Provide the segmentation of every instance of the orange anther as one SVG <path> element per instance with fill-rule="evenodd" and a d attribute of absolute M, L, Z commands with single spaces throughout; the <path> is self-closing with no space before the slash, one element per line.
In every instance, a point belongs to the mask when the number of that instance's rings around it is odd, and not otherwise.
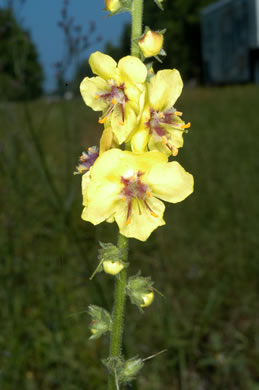
<path fill-rule="evenodd" d="M 152 211 L 150 212 L 153 217 L 158 217 L 158 215 Z"/>
<path fill-rule="evenodd" d="M 126 225 L 129 225 L 131 221 L 131 218 L 128 218 L 126 222 Z"/>
<path fill-rule="evenodd" d="M 114 97 L 111 101 L 113 105 L 116 105 L 117 103 L 117 101 Z"/>
<path fill-rule="evenodd" d="M 105 118 L 101 118 L 97 121 L 101 124 L 102 124 L 106 122 L 107 118 L 108 117 L 103 117 Z"/>
<path fill-rule="evenodd" d="M 189 121 L 187 124 L 181 126 L 181 128 L 185 129 L 190 128 L 191 124 Z"/>
<path fill-rule="evenodd" d="M 146 191 L 146 195 L 149 197 L 151 197 L 151 193 L 148 191 Z"/>
<path fill-rule="evenodd" d="M 182 116 L 182 112 L 175 111 L 177 112 L 173 113 L 178 116 Z"/>
<path fill-rule="evenodd" d="M 99 97 L 99 95 L 95 95 L 95 97 L 93 98 L 98 99 Z"/>
<path fill-rule="evenodd" d="M 172 148 L 172 154 L 173 156 L 177 156 L 178 154 L 178 147 L 177 149 L 174 145 Z"/>
<path fill-rule="evenodd" d="M 162 144 L 166 145 L 167 143 L 167 138 L 168 137 L 164 136 L 162 138 Z"/>
<path fill-rule="evenodd" d="M 126 198 L 124 195 L 122 198 L 123 203 L 124 201 L 125 203 Z"/>

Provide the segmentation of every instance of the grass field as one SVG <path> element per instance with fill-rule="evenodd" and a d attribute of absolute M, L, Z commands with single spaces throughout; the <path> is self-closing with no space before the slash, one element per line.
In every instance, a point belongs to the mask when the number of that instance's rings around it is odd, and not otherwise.
<path fill-rule="evenodd" d="M 147 362 L 132 390 L 259 390 L 259 384 L 259 165 L 259 127 L 258 112 L 259 86 L 238 86 L 212 89 L 186 89 L 176 108 L 184 112 L 184 119 L 192 122 L 191 130 L 185 137 L 185 147 L 179 154 L 180 163 L 195 176 L 195 193 L 185 201 L 176 205 L 168 205 L 165 216 L 167 224 L 153 233 L 147 243 L 130 240 L 130 275 L 142 269 L 142 275 L 151 275 L 157 289 L 166 297 L 156 296 L 154 304 L 141 315 L 135 306 L 128 304 L 128 314 L 125 320 L 125 349 L 128 358 L 137 355 L 144 358 L 165 348 L 167 352 Z M 89 342 L 88 317 L 85 311 L 90 303 L 111 309 L 113 295 L 113 279 L 99 273 L 91 283 L 89 277 L 97 265 L 97 241 L 115 242 L 116 225 L 102 224 L 96 228 L 80 219 L 81 210 L 80 177 L 72 174 L 82 150 L 97 143 L 102 128 L 96 124 L 97 115 L 86 108 L 81 100 L 48 104 L 42 101 L 26 105 L 0 104 L 0 174 L 1 234 L 0 289 L 1 311 L 0 354 L 0 390 L 106 390 L 106 370 L 99 360 L 108 354 L 108 338 Z"/>

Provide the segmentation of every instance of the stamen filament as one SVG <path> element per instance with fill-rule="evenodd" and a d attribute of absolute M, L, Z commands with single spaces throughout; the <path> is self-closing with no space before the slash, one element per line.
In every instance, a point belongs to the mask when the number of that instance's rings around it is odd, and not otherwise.
<path fill-rule="evenodd" d="M 172 149 L 172 154 L 174 157 L 178 155 L 178 148 L 176 148 L 173 144 Z"/>

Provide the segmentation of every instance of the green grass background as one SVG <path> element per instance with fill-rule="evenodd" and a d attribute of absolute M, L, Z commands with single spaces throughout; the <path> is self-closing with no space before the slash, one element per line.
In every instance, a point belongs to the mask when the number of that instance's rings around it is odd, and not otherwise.
<path fill-rule="evenodd" d="M 157 295 L 153 305 L 142 314 L 128 302 L 125 323 L 125 350 L 128 358 L 137 355 L 144 358 L 166 348 L 167 352 L 147 362 L 132 389 L 147 390 L 259 390 L 259 207 L 259 126 L 258 116 L 259 86 L 238 86 L 233 87 L 206 89 L 185 89 L 177 107 L 192 124 L 178 159 L 195 178 L 195 193 L 178 205 L 168 205 L 165 216 L 167 224 L 154 232 L 146 243 L 130 240 L 130 275 L 141 269 L 143 275 L 152 277 L 156 287 L 165 297 Z M 0 270 L 1 327 L 0 336 L 0 390 L 106 390 L 106 371 L 100 360 L 108 354 L 108 337 L 89 342 L 87 306 L 91 303 L 111 309 L 113 297 L 113 278 L 100 273 L 90 282 L 89 277 L 96 267 L 98 240 L 116 242 L 116 225 L 104 224 L 94 227 L 80 219 L 81 210 L 80 177 L 72 174 L 82 150 L 97 143 L 101 133 L 101 127 L 96 123 L 97 115 L 86 107 L 81 100 L 47 103 L 42 101 L 26 105 L 0 104 L 0 173 L 1 177 L 0 198 L 1 253 Z"/>

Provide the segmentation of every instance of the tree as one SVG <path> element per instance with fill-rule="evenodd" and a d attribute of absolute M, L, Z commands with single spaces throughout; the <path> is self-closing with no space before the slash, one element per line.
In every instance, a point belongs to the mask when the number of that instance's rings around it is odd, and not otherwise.
<path fill-rule="evenodd" d="M 39 97 L 42 93 L 43 72 L 41 64 L 39 62 L 36 48 L 30 37 L 30 34 L 21 27 L 17 22 L 11 7 L 7 9 L 0 9 L 0 87 L 0 100 L 16 100 L 33 99 Z"/>

